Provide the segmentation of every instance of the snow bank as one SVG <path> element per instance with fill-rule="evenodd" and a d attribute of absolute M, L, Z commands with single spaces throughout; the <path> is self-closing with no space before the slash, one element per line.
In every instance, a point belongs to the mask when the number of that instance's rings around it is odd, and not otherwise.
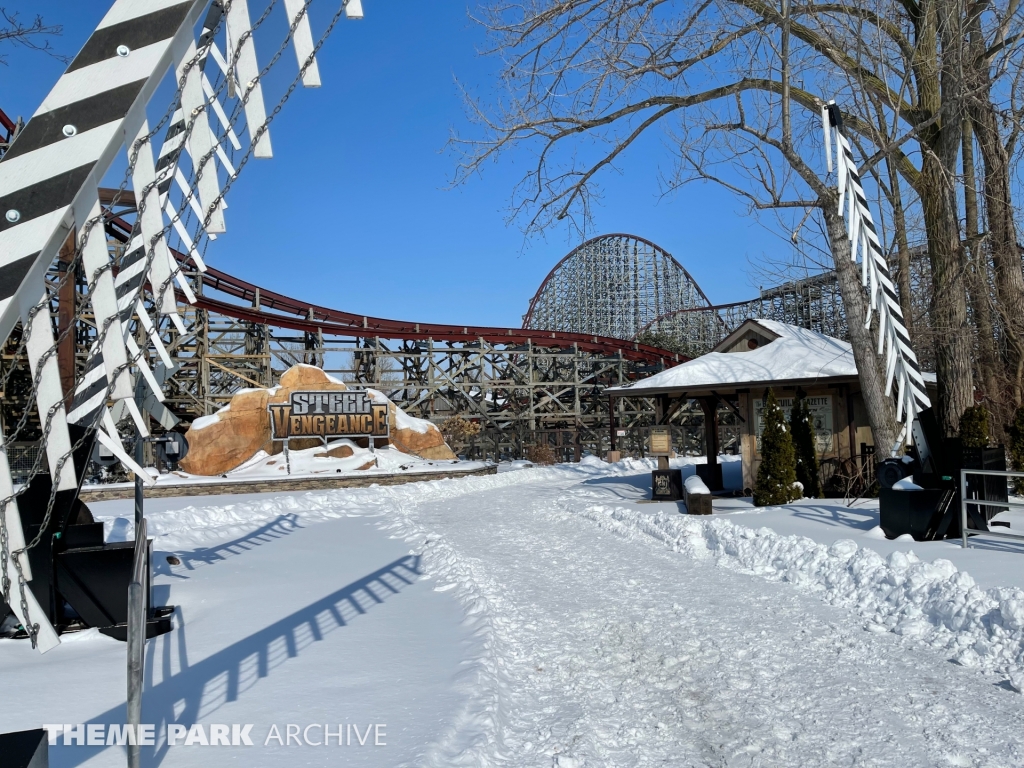
<path fill-rule="evenodd" d="M 886 558 L 850 540 L 840 540 L 828 547 L 803 536 L 783 536 L 767 528 L 751 529 L 723 520 L 703 520 L 662 512 L 652 515 L 621 506 L 601 505 L 576 505 L 569 503 L 567 510 L 629 538 L 650 537 L 675 551 L 697 558 L 715 557 L 719 566 L 741 570 L 770 580 L 787 582 L 817 592 L 826 602 L 856 611 L 867 620 L 866 630 L 893 633 L 950 655 L 956 663 L 988 672 L 1005 674 L 1014 688 L 1024 691 L 1024 591 L 1017 588 L 979 589 L 970 575 L 943 559 L 923 563 L 913 552 L 894 552 Z"/>
<path fill-rule="evenodd" d="M 568 491 L 557 498 L 561 513 L 590 521 L 623 537 L 655 540 L 672 550 L 694 558 L 714 558 L 717 565 L 817 592 L 825 602 L 850 609 L 865 617 L 867 630 L 893 633 L 947 654 L 957 663 L 991 673 L 1004 673 L 1018 690 L 1024 689 L 1024 589 L 1001 587 L 981 589 L 969 574 L 945 559 L 923 562 L 911 551 L 895 551 L 885 557 L 848 539 L 824 545 L 802 535 L 784 535 L 765 527 L 756 529 L 719 518 L 710 519 L 595 502 L 591 492 Z M 422 548 L 428 571 L 457 592 L 473 616 L 489 611 L 475 582 L 474 563 L 461 561 L 431 529 L 415 521 L 414 506 L 432 500 L 529 484 L 586 480 L 591 477 L 627 476 L 649 468 L 650 460 L 626 460 L 612 465 L 588 456 L 580 464 L 533 468 L 528 472 L 513 472 L 384 488 L 379 487 L 266 497 L 257 501 L 180 509 L 146 515 L 161 547 L 184 546 L 215 536 L 232 536 L 285 514 L 296 514 L 304 523 L 356 514 L 387 516 L 382 526 Z M 132 527 L 127 520 L 105 520 L 112 541 L 117 531 L 129 536 Z"/>
<path fill-rule="evenodd" d="M 608 502 L 606 477 L 637 475 L 626 461 L 611 465 L 589 456 L 579 464 L 399 486 L 273 495 L 227 501 L 219 505 L 155 510 L 147 514 L 160 550 L 207 545 L 214 538 L 232 538 L 276 520 L 301 526 L 338 517 L 372 517 L 375 524 L 422 555 L 422 564 L 438 591 L 450 592 L 462 605 L 481 652 L 468 659 L 457 684 L 466 694 L 465 709 L 451 721 L 443 738 L 428 748 L 416 762 L 417 766 L 504 765 L 523 745 L 508 739 L 517 715 L 516 685 L 523 683 L 525 654 L 507 584 L 496 578 L 487 561 L 468 555 L 446 537 L 444 525 L 424 504 L 480 494 L 460 502 L 482 518 L 490 513 L 488 491 L 507 497 L 532 497 L 538 514 L 570 522 L 564 556 L 573 557 L 589 525 L 737 572 L 792 585 L 864 617 L 867 631 L 896 633 L 906 642 L 942 651 L 963 666 L 986 672 L 1002 672 L 1018 690 L 1024 687 L 1024 590 L 1014 589 L 983 590 L 949 561 L 923 562 L 912 553 L 895 552 L 887 558 L 845 539 L 825 546 L 807 538 L 740 526 L 723 519 L 697 518 Z M 103 520 L 127 535 L 133 530 L 129 510 L 123 518 Z M 566 755 L 555 755 L 543 764 L 572 765 Z M 576 701 L 583 710 L 597 700 Z M 569 644 L 566 653 L 577 655 L 580 649 Z M 688 711 L 700 705 L 687 700 L 684 705 Z M 570 698 L 582 689 L 564 688 Z M 591 723 L 587 712 L 579 717 L 584 725 Z M 635 463 L 646 471 L 652 461 Z"/>

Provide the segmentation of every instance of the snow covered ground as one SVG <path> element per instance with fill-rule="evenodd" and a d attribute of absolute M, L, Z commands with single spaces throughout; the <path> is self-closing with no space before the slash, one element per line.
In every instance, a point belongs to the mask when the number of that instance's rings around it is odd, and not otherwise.
<path fill-rule="evenodd" d="M 531 468 L 457 480 L 301 494 L 154 500 L 147 507 L 160 565 L 154 588 L 162 601 L 180 606 L 173 633 L 149 642 L 144 722 L 194 724 L 253 723 L 253 747 L 158 746 L 147 751 L 146 765 L 560 766 L 804 766 L 809 765 L 1024 766 L 1024 666 L 1024 546 L 992 540 L 965 552 L 950 543 L 888 542 L 876 536 L 877 510 L 870 504 L 805 503 L 758 511 L 740 499 L 718 500 L 712 518 L 681 515 L 676 504 L 641 503 L 649 490 L 649 465 L 633 460 L 610 466 L 589 458 L 579 465 Z M 84 632 L 42 658 L 19 641 L 0 641 L 0 731 L 36 727 L 45 722 L 120 723 L 124 717 L 124 645 Z M 322 723 L 386 723 L 386 746 L 262 746 L 271 725 Z M 52 766 L 123 765 L 121 749 L 58 745 L 50 748 Z M 129 501 L 93 504 L 113 540 L 129 533 Z"/>
<path fill-rule="evenodd" d="M 359 477 L 387 474 L 409 475 L 459 471 L 470 472 L 490 466 L 488 462 L 457 460 L 430 460 L 402 452 L 391 446 L 372 450 L 361 448 L 351 440 L 342 439 L 331 442 L 325 447 L 297 450 L 271 455 L 262 450 L 238 467 L 222 475 L 198 475 L 177 471 L 159 473 L 154 469 L 149 469 L 154 485 L 164 487 L 231 483 L 246 484 L 271 480 L 292 479 L 302 477 Z M 129 482 L 84 484 L 86 490 L 107 490 L 134 487 L 134 481 Z M 351 455 L 343 457 L 330 456 L 324 451 L 347 445 L 352 451 Z"/>

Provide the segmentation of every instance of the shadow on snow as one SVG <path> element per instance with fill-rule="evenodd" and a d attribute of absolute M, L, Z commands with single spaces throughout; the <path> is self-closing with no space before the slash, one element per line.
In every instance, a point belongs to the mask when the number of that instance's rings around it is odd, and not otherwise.
<path fill-rule="evenodd" d="M 262 545 L 275 541 L 303 527 L 299 522 L 298 514 L 291 513 L 281 515 L 244 536 L 209 547 L 202 547 L 191 551 L 168 553 L 154 552 L 152 568 L 154 573 L 179 578 L 188 578 L 182 574 L 174 572 L 169 566 L 165 555 L 173 554 L 181 560 L 183 566 L 190 571 L 205 565 L 210 565 L 225 560 L 229 557 L 243 554 Z"/>
<path fill-rule="evenodd" d="M 143 747 L 143 760 L 148 765 L 160 765 L 168 751 L 165 740 L 167 724 L 180 723 L 187 726 L 206 718 L 224 704 L 237 700 L 240 694 L 335 629 L 341 628 L 410 585 L 421 575 L 419 555 L 407 555 L 350 584 L 193 665 L 188 665 L 184 617 L 176 610 L 177 629 L 158 643 L 148 643 L 142 722 L 156 724 L 156 747 Z M 59 737 L 56 746 L 50 748 L 50 763 L 56 768 L 69 768 L 80 765 L 110 747 L 63 746 L 63 739 Z M 126 718 L 125 705 L 117 705 L 87 722 L 94 724 L 122 724 Z M 153 684 L 156 664 L 161 666 L 161 682 Z M 177 655 L 179 672 L 171 673 L 172 660 Z"/>

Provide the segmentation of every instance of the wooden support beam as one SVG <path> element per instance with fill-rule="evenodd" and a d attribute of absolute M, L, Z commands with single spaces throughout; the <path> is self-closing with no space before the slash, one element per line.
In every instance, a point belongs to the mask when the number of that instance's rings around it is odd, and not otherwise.
<path fill-rule="evenodd" d="M 723 490 L 722 473 L 717 457 L 719 452 L 719 428 L 717 408 L 718 396 L 703 396 L 699 400 L 704 416 L 706 456 L 707 460 L 706 471 L 707 475 L 702 477 L 710 490 L 717 491 Z"/>
<path fill-rule="evenodd" d="M 76 232 L 73 228 L 59 251 L 58 262 L 59 287 L 57 294 L 58 299 L 57 326 L 58 337 L 57 346 L 57 361 L 64 399 L 65 408 L 70 408 L 75 388 L 75 371 L 76 335 L 75 322 L 77 306 L 75 254 L 76 248 Z"/>

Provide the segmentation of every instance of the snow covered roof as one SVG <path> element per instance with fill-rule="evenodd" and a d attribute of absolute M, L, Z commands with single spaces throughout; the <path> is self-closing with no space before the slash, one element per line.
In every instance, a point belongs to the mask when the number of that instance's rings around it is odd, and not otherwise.
<path fill-rule="evenodd" d="M 621 387 L 609 388 L 609 392 L 635 392 L 649 390 L 687 390 L 727 385 L 771 384 L 777 382 L 812 381 L 823 379 L 854 378 L 858 375 L 851 344 L 811 330 L 771 320 L 758 319 L 747 321 L 715 348 L 729 348 L 744 330 L 755 329 L 771 340 L 752 349 L 733 352 L 714 351 L 695 359 L 668 369 L 643 380 Z"/>

